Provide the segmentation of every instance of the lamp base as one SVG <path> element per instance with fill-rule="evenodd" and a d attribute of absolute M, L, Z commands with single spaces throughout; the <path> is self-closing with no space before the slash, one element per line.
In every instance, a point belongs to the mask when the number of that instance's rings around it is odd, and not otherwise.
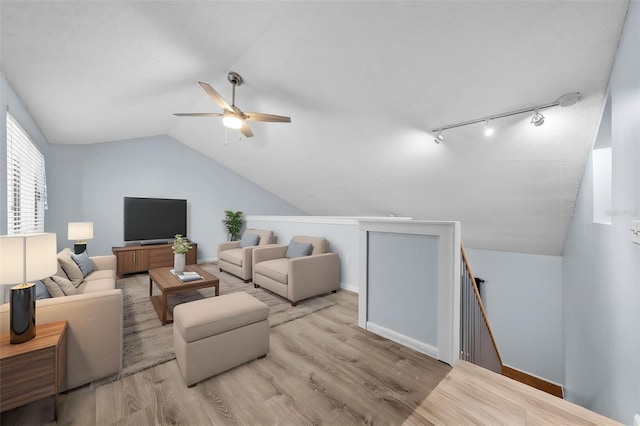
<path fill-rule="evenodd" d="M 78 255 L 85 251 L 86 251 L 87 244 L 85 243 L 78 243 L 74 244 L 74 254 Z"/>
<path fill-rule="evenodd" d="M 35 311 L 36 291 L 34 283 L 28 283 L 15 286 L 11 288 L 10 303 L 10 344 L 16 344 L 23 343 L 34 338 L 36 334 L 35 317 Z"/>

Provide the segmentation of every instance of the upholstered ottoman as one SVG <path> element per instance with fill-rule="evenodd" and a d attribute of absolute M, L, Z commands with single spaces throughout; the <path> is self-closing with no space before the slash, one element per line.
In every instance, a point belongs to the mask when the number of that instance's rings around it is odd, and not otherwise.
<path fill-rule="evenodd" d="M 239 292 L 176 305 L 173 312 L 174 349 L 178 365 L 186 383 L 190 387 L 205 379 L 254 359 L 265 357 L 269 349 L 269 338 L 270 326 L 268 320 L 269 309 L 267 305 L 245 292 Z"/>

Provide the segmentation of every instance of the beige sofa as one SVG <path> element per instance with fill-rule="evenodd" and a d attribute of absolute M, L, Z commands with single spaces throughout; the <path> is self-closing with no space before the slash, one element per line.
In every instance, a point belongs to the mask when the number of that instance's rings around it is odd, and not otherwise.
<path fill-rule="evenodd" d="M 247 229 L 245 233 L 258 235 L 260 238 L 257 246 L 244 247 L 240 248 L 240 241 L 227 242 L 218 244 L 218 266 L 220 270 L 230 273 L 242 279 L 246 282 L 250 282 L 252 278 L 252 264 L 253 266 L 252 253 L 255 248 L 275 243 L 275 238 L 273 232 L 269 231 L 254 229 Z"/>
<path fill-rule="evenodd" d="M 36 324 L 44 324 L 64 320 L 68 321 L 67 342 L 67 364 L 66 383 L 63 383 L 63 390 L 71 389 L 119 372 L 122 367 L 123 341 L 123 301 L 122 290 L 116 288 L 115 272 L 116 268 L 116 259 L 114 255 L 90 257 L 96 270 L 86 276 L 77 288 L 80 294 L 36 300 Z M 9 303 L 0 305 L 0 332 L 9 333 Z M 68 277 L 63 269 L 59 267 L 58 276 Z M 58 256 L 64 255 L 62 250 Z"/>
<path fill-rule="evenodd" d="M 291 301 L 294 307 L 299 301 L 310 297 L 330 292 L 335 292 L 339 287 L 339 259 L 338 254 L 329 252 L 329 245 L 326 239 L 318 237 L 300 236 L 295 236 L 291 239 L 300 243 L 309 243 L 313 246 L 311 255 L 289 259 L 285 257 L 287 252 L 288 245 L 273 245 L 262 248 L 256 248 L 253 252 L 253 282 L 256 287 L 263 287 Z"/>

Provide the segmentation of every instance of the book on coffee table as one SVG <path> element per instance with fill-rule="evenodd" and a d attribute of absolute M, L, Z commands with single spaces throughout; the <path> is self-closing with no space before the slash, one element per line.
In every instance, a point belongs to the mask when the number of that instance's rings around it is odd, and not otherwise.
<path fill-rule="evenodd" d="M 184 271 L 183 274 L 176 274 L 174 269 L 169 270 L 181 281 L 184 282 L 194 281 L 202 279 L 202 276 L 195 272 Z"/>

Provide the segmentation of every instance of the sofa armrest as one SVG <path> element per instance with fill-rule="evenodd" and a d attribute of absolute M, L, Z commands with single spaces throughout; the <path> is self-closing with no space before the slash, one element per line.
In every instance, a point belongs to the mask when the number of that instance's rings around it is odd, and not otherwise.
<path fill-rule="evenodd" d="M 68 321 L 67 348 L 67 368 L 66 379 L 62 390 L 71 389 L 119 372 L 122 368 L 123 346 L 123 297 L 121 288 L 98 292 L 46 299 L 36 301 L 36 324 L 45 324 L 58 321 Z M 9 304 L 0 305 L 0 331 L 6 334 L 9 330 Z"/>
<path fill-rule="evenodd" d="M 288 299 L 294 302 L 305 299 L 309 297 L 333 291 L 339 289 L 340 269 L 340 263 L 338 253 L 325 253 L 323 254 L 315 255 L 291 259 L 289 263 L 288 274 Z"/>
<path fill-rule="evenodd" d="M 218 250 L 217 252 L 218 254 L 223 251 L 241 247 L 240 246 L 240 241 L 234 241 L 230 242 L 227 242 L 218 244 Z"/>
<path fill-rule="evenodd" d="M 253 265 L 260 262 L 270 260 L 281 258 L 285 257 L 288 245 L 279 245 L 276 244 L 263 247 L 258 246 L 254 248 L 253 253 Z"/>
<path fill-rule="evenodd" d="M 117 261 L 115 255 L 106 255 L 102 256 L 94 256 L 90 257 L 93 263 L 96 270 L 116 270 Z"/>

